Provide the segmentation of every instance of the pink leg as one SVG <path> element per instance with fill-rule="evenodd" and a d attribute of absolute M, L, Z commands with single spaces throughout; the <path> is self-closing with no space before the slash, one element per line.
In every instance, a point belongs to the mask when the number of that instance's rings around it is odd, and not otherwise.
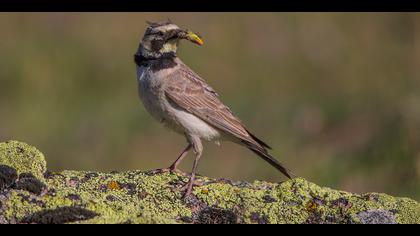
<path fill-rule="evenodd" d="M 192 147 L 192 146 L 190 143 L 183 151 L 172 165 L 168 168 L 170 172 L 175 172 L 182 173 L 181 171 L 177 169 L 177 167 L 183 159 L 187 156 L 188 152 Z"/>
<path fill-rule="evenodd" d="M 191 143 L 190 145 L 189 143 L 188 145 L 182 152 L 171 166 L 167 168 L 159 169 L 152 171 L 153 174 L 163 173 L 168 172 L 173 173 L 177 173 L 183 175 L 187 175 L 187 174 L 177 169 L 177 167 L 186 156 L 187 156 L 188 152 L 192 147 Z"/>

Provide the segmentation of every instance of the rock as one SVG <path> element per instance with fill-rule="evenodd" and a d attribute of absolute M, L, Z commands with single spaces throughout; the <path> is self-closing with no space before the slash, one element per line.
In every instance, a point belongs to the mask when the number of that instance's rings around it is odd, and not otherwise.
<path fill-rule="evenodd" d="M 171 174 L 150 174 L 150 172 L 134 171 L 105 173 L 77 171 L 49 172 L 43 177 L 39 175 L 45 172 L 45 162 L 41 153 L 28 145 L 16 142 L 0 143 L 0 161 L 6 177 L 4 183 L 9 183 L 0 192 L 0 223 L 206 223 L 257 223 L 261 224 L 286 223 L 359 223 L 363 224 L 378 223 L 420 223 L 420 204 L 412 199 L 394 197 L 381 193 L 371 193 L 362 195 L 321 187 L 302 178 L 298 178 L 280 183 L 271 183 L 256 180 L 252 183 L 210 179 L 206 177 L 197 177 L 205 185 L 194 188 L 192 198 L 187 201 L 182 200 L 182 192 L 179 188 L 188 181 L 188 177 Z M 30 187 L 19 187 L 28 183 Z M 17 147 L 24 149 L 18 152 Z M 18 170 L 14 175 L 13 169 Z"/>
<path fill-rule="evenodd" d="M 43 176 L 47 169 L 45 159 L 43 154 L 35 148 L 25 143 L 14 141 L 9 141 L 4 143 L 0 143 L 0 164 L 8 166 L 14 168 L 18 174 L 25 173 L 31 173 L 38 179 L 42 181 L 45 180 Z"/>
<path fill-rule="evenodd" d="M 15 184 L 14 189 L 23 190 L 30 192 L 36 195 L 40 195 L 46 187 L 44 183 L 43 183 L 30 173 L 22 173 L 21 175 L 20 173 L 18 180 Z"/>
<path fill-rule="evenodd" d="M 5 165 L 0 165 L 0 191 L 6 188 L 13 186 L 16 181 L 18 177 L 16 169 L 13 168 Z"/>
<path fill-rule="evenodd" d="M 360 219 L 363 224 L 394 224 L 396 223 L 394 214 L 392 212 L 384 210 L 369 210 L 367 211 L 361 212 L 358 214 L 358 218 Z"/>
<path fill-rule="evenodd" d="M 96 217 L 97 215 L 95 212 L 87 210 L 83 208 L 79 207 L 61 207 L 51 210 L 45 210 L 34 213 L 24 217 L 19 223 L 24 224 L 59 224 L 70 223 L 78 221 L 82 221 Z"/>

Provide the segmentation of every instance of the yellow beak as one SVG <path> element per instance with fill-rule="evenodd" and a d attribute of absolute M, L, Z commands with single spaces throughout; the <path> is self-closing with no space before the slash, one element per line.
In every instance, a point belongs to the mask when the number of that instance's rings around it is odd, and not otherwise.
<path fill-rule="evenodd" d="M 204 43 L 203 39 L 198 36 L 197 34 L 190 31 L 189 30 L 187 37 L 188 35 L 188 40 L 201 46 L 201 45 L 205 44 Z"/>

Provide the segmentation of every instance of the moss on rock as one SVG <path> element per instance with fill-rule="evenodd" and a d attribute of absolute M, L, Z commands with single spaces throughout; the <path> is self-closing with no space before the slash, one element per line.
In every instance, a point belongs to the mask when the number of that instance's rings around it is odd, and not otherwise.
<path fill-rule="evenodd" d="M 47 169 L 46 162 L 43 154 L 38 150 L 34 147 L 22 142 L 14 141 L 7 141 L 9 142 L 0 143 L 0 164 L 9 166 L 17 170 L 17 174 L 27 173 L 31 173 L 35 176 L 40 180 L 44 180 L 43 176 Z"/>
<path fill-rule="evenodd" d="M 58 173 L 49 172 L 44 178 L 39 175 L 45 172 L 45 162 L 41 153 L 25 144 L 15 142 L 1 143 L 0 165 L 9 166 L 16 169 L 20 174 L 29 172 L 45 181 L 46 188 L 43 192 L 29 191 L 32 187 L 20 188 L 9 184 L 0 191 L 0 223 L 7 223 L 257 223 L 261 224 L 274 223 L 420 223 L 420 204 L 408 198 L 396 198 L 385 194 L 373 193 L 361 195 L 320 187 L 302 178 L 298 178 L 281 183 L 272 183 L 257 181 L 251 183 L 214 180 L 204 177 L 198 177 L 205 185 L 193 188 L 194 197 L 187 202 L 183 201 L 181 187 L 188 181 L 188 177 L 168 173 L 158 174 L 136 171 L 105 173 L 77 171 L 65 171 Z M 28 185 L 37 182 L 32 180 L 24 182 Z M 27 151 L 15 151 L 18 146 Z M 25 173 L 24 178 L 32 177 Z M 6 168 L 10 173 L 14 172 Z"/>

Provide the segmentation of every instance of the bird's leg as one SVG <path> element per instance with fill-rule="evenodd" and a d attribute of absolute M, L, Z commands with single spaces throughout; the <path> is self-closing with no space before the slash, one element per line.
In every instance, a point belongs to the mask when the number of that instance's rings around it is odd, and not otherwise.
<path fill-rule="evenodd" d="M 175 172 L 176 173 L 180 173 L 184 175 L 186 175 L 186 174 L 178 169 L 177 168 L 177 167 L 183 159 L 187 156 L 188 152 L 192 147 L 191 143 L 190 145 L 189 143 L 188 145 L 179 156 L 172 165 L 168 168 L 171 173 Z"/>
<path fill-rule="evenodd" d="M 188 145 L 182 152 L 171 166 L 167 168 L 158 169 L 153 171 L 152 173 L 155 174 L 170 172 L 171 173 L 177 173 L 185 176 L 187 174 L 177 169 L 177 167 L 183 159 L 187 156 L 188 152 L 192 147 L 191 143 L 190 145 L 189 143 Z"/>
<path fill-rule="evenodd" d="M 184 199 L 189 197 L 192 191 L 193 186 L 195 182 L 195 177 L 199 159 L 201 158 L 202 152 L 202 145 L 200 140 L 198 140 L 198 142 L 193 144 L 194 146 L 195 154 L 195 158 L 193 166 L 191 175 L 189 181 L 185 187 L 186 191 L 185 189 Z"/>
<path fill-rule="evenodd" d="M 195 176 L 198 163 L 199 160 L 201 156 L 201 154 L 197 154 L 195 158 L 191 175 L 189 180 L 186 186 L 185 187 L 185 191 L 184 198 L 185 198 L 189 197 L 192 191 L 193 186 L 195 182 Z"/>

